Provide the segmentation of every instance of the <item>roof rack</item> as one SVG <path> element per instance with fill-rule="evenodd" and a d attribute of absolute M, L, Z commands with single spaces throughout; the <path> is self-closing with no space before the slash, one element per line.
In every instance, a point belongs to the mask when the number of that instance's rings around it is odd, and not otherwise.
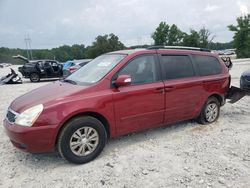
<path fill-rule="evenodd" d="M 211 50 L 203 48 L 190 47 L 180 46 L 151 46 L 146 49 L 173 49 L 188 50 L 193 50 L 198 51 L 211 52 Z"/>

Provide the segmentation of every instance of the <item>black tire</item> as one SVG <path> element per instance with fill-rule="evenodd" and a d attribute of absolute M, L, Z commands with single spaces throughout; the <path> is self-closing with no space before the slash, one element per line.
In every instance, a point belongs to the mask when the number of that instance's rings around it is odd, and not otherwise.
<path fill-rule="evenodd" d="M 40 75 L 37 73 L 31 73 L 29 77 L 31 82 L 39 82 L 40 80 Z"/>
<path fill-rule="evenodd" d="M 209 124 L 215 122 L 219 118 L 220 112 L 220 103 L 216 97 L 210 97 L 206 102 L 203 107 L 200 114 L 196 120 L 197 120 L 197 122 L 204 125 Z M 212 106 L 216 107 L 217 111 L 217 112 L 215 115 L 215 110 L 213 113 L 209 113 L 214 115 L 213 116 L 211 115 L 212 116 L 211 119 L 206 116 L 206 115 L 208 112 L 209 114 L 208 109 L 211 105 Z"/>
<path fill-rule="evenodd" d="M 67 123 L 60 133 L 59 137 L 58 138 L 57 148 L 61 156 L 68 161 L 72 163 L 79 164 L 83 164 L 93 160 L 94 159 L 100 154 L 105 146 L 107 139 L 107 134 L 104 125 L 97 119 L 93 117 L 89 116 L 81 116 L 83 117 L 78 117 Z M 95 144 L 95 148 L 92 152 L 87 155 L 83 156 L 80 156 L 74 153 L 77 151 L 72 151 L 72 149 L 70 145 L 71 141 L 76 137 L 72 136 L 79 130 L 84 134 L 85 130 L 86 128 L 88 133 L 88 129 L 92 130 L 93 132 L 98 134 L 98 143 Z M 86 147 L 86 143 L 85 143 L 82 150 L 88 149 L 88 147 Z M 76 148 L 76 150 L 80 151 L 82 149 Z M 85 139 L 82 136 L 81 140 Z M 83 141 L 77 141 L 78 143 Z"/>

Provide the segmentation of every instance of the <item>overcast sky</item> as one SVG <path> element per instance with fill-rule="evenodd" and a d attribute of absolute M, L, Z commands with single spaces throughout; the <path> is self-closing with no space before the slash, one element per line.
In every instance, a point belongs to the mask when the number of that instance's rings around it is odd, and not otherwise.
<path fill-rule="evenodd" d="M 160 22 L 164 21 L 170 24 L 176 24 L 183 31 L 188 32 L 190 28 L 199 29 L 204 26 L 210 30 L 216 37 L 213 41 L 227 42 L 232 40 L 233 33 L 227 30 L 227 25 L 236 23 L 236 17 L 250 12 L 250 0 L 167 0 L 78 0 L 0 0 L 0 46 L 15 48 L 25 48 L 25 44 L 24 39 L 27 34 L 32 40 L 32 48 L 50 48 L 57 47 L 64 44 L 70 45 L 75 44 L 81 44 L 90 45 L 95 39 L 97 35 L 113 33 L 119 36 L 120 40 L 127 46 L 141 44 L 152 44 L 151 35 Z"/>

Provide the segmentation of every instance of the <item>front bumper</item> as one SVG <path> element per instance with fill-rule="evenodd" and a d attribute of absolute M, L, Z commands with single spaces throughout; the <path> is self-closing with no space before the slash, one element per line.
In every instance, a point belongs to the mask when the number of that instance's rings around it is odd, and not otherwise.
<path fill-rule="evenodd" d="M 57 126 L 53 125 L 35 127 L 35 126 L 30 127 L 26 127 L 13 124 L 10 123 L 5 119 L 3 123 L 7 134 L 11 141 L 14 146 L 24 151 L 32 153 L 39 153 L 50 152 L 55 150 L 56 135 L 57 131 Z"/>

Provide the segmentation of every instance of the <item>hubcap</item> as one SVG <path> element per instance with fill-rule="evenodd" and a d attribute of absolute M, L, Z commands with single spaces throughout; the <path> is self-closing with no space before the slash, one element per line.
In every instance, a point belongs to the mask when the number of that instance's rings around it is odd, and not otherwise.
<path fill-rule="evenodd" d="M 31 78 L 36 81 L 37 79 L 38 81 L 38 77 L 39 78 L 37 74 L 33 74 L 32 73 Z"/>
<path fill-rule="evenodd" d="M 210 103 L 212 104 L 208 104 L 205 113 L 206 111 L 205 117 L 206 115 L 206 119 L 208 122 L 212 122 L 215 121 L 216 117 L 217 119 L 218 113 L 218 108 L 216 104 L 214 103 Z"/>
<path fill-rule="evenodd" d="M 99 142 L 99 136 L 96 130 L 91 127 L 82 127 L 75 131 L 71 137 L 70 142 L 70 148 L 73 153 L 78 156 L 86 156 L 92 153 L 96 148 Z"/>

